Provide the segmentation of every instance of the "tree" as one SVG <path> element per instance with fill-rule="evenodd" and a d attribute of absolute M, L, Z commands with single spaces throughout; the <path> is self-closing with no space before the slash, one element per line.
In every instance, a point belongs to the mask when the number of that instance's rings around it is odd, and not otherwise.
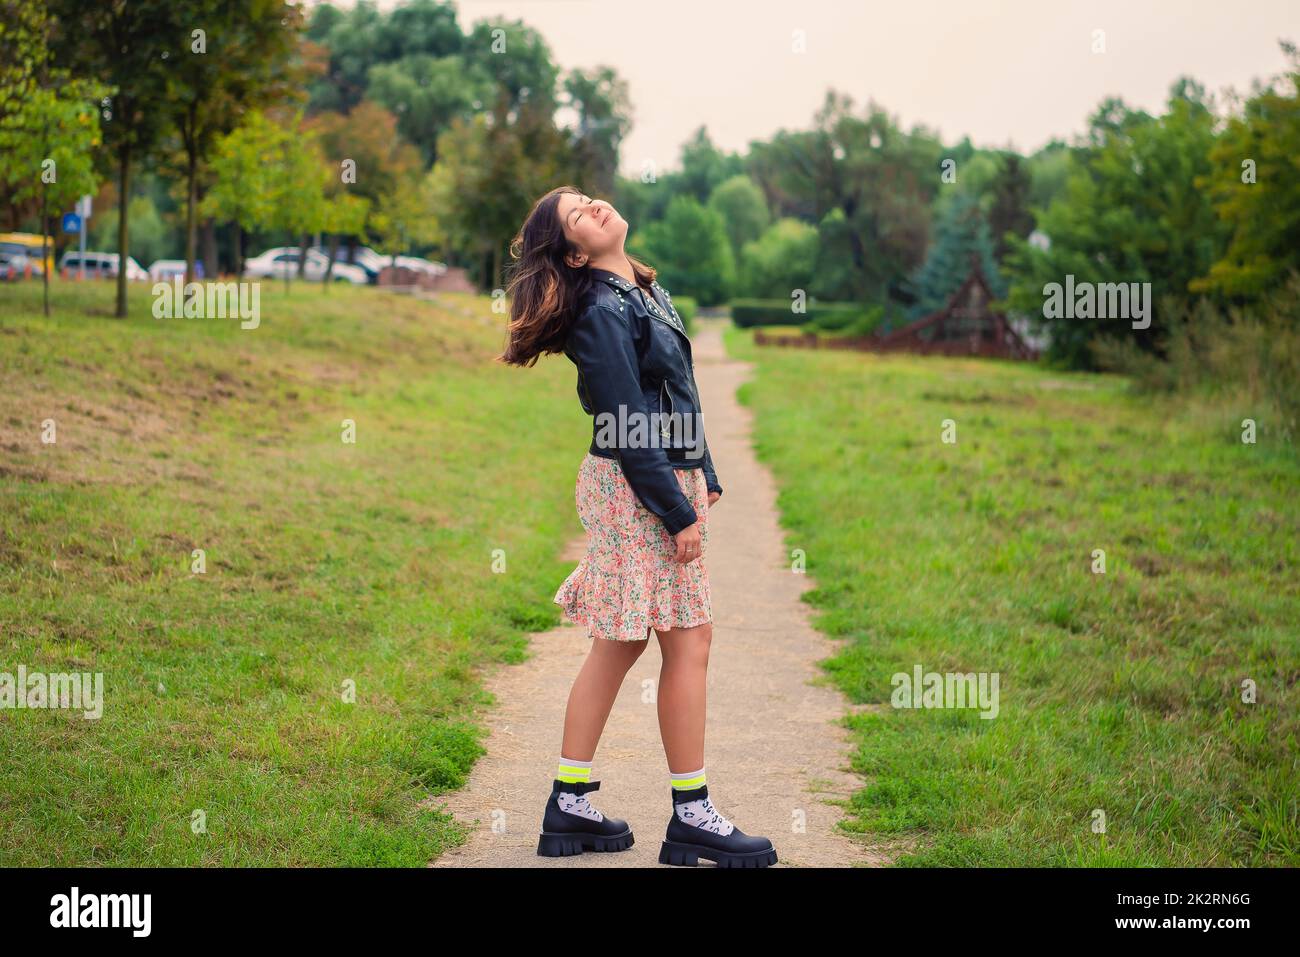
<path fill-rule="evenodd" d="M 422 179 L 413 177 L 392 182 L 386 192 L 380 196 L 379 204 L 370 217 L 370 228 L 377 238 L 376 244 L 378 251 L 390 254 L 394 268 L 397 256 L 410 248 L 412 243 L 437 243 L 441 236 L 438 218 L 434 215 L 435 203 L 430 200 L 434 189 L 434 179 L 432 173 Z"/>
<path fill-rule="evenodd" d="M 642 256 L 656 268 L 664 286 L 676 293 L 692 296 L 705 306 L 725 302 L 732 292 L 735 269 L 730 243 L 721 216 L 688 195 L 678 195 L 670 202 L 664 219 L 647 225 L 628 245 L 633 255 Z"/>
<path fill-rule="evenodd" d="M 566 105 L 576 115 L 576 123 L 571 132 L 570 147 L 572 151 L 575 181 L 583 183 L 588 194 L 610 196 L 615 190 L 620 146 L 630 127 L 630 97 L 627 84 L 609 67 L 602 67 L 590 73 L 580 70 L 570 71 L 563 83 Z"/>
<path fill-rule="evenodd" d="M 864 116 L 855 115 L 851 98 L 831 92 L 818 112 L 813 131 L 790 133 L 782 131 L 768 143 L 755 143 L 751 149 L 750 174 L 761 185 L 775 216 L 792 216 L 819 224 L 821 254 L 828 262 L 839 263 L 836 282 L 817 279 L 827 297 L 872 302 L 902 295 L 901 283 L 923 260 L 928 241 L 930 208 L 940 184 L 940 160 L 947 154 L 936 136 L 919 126 L 907 133 L 880 107 L 870 102 Z"/>
<path fill-rule="evenodd" d="M 475 104 L 491 100 L 493 82 L 478 63 L 467 63 L 461 55 L 435 57 L 425 54 L 413 54 L 398 61 L 374 65 L 369 70 L 366 96 L 395 114 L 401 134 L 420 149 L 426 164 L 436 160 L 436 140 L 453 118 L 472 112 Z"/>
<path fill-rule="evenodd" d="M 1031 182 L 1022 160 L 1017 154 L 1009 152 L 1003 155 L 999 170 L 991 185 L 992 203 L 988 215 L 989 228 L 994 244 L 994 256 L 998 262 L 1002 262 L 1010 250 L 1008 234 L 1021 238 L 1027 237 L 1034 227 L 1034 220 L 1029 208 L 1029 198 Z"/>
<path fill-rule="evenodd" d="M 4 66 L 0 68 L 0 184 L 19 203 L 39 197 L 42 246 L 43 306 L 45 315 L 49 316 L 49 212 L 72 206 L 80 196 L 97 191 L 97 179 L 91 158 L 100 142 L 99 113 L 93 103 L 109 94 L 111 88 L 83 79 L 73 79 L 67 71 L 50 69 L 48 39 L 51 23 L 44 7 L 30 7 L 20 3 L 12 10 L 6 3 L 4 20 L 0 27 L 0 51 L 4 56 Z"/>
<path fill-rule="evenodd" d="M 816 288 L 817 266 L 820 239 L 817 227 L 787 216 L 772 225 L 759 237 L 742 246 L 738 272 L 737 295 L 747 298 L 789 298 L 795 289 L 809 291 Z"/>
<path fill-rule="evenodd" d="M 1157 117 L 1131 109 L 1118 99 L 1105 100 L 1090 119 L 1088 132 L 1077 147 L 1063 191 L 1046 210 L 1036 210 L 1037 226 L 1051 239 L 1048 248 L 1040 248 L 1025 239 L 1012 239 L 1006 266 L 1011 278 L 1010 306 L 1038 318 L 1051 331 L 1050 357 L 1080 369 L 1096 367 L 1089 343 L 1098 336 L 1126 337 L 1147 352 L 1160 352 L 1161 324 L 1154 319 L 1146 329 L 1135 329 L 1127 316 L 1102 319 L 1048 319 L 1044 314 L 1044 286 L 1074 277 L 1074 283 L 1151 283 L 1152 297 L 1173 307 L 1190 297 L 1190 281 L 1205 274 L 1222 253 L 1227 232 L 1217 219 L 1208 193 L 1197 188 L 1197 180 L 1211 171 L 1209 153 L 1215 139 L 1215 118 L 1202 88 L 1186 78 L 1172 85 L 1165 115 Z"/>
<path fill-rule="evenodd" d="M 772 220 L 762 191 L 754 181 L 745 175 L 738 175 L 725 180 L 714 189 L 707 204 L 722 217 L 734 254 L 738 259 L 745 244 L 759 238 Z"/>
<path fill-rule="evenodd" d="M 117 164 L 119 207 L 117 250 L 124 267 L 118 270 L 115 316 L 122 318 L 126 315 L 127 272 L 125 265 L 130 252 L 127 209 L 130 201 L 133 164 L 153 157 L 167 125 L 167 112 L 158 106 L 166 101 L 175 59 L 187 47 L 191 20 L 185 5 L 166 0 L 104 0 L 88 5 L 80 0 L 46 0 L 56 22 L 50 43 L 56 64 L 74 64 L 116 90 L 104 104 L 103 138 Z"/>
<path fill-rule="evenodd" d="M 194 28 L 190 31 L 188 48 L 174 58 L 166 104 L 184 153 L 184 175 L 186 183 L 185 282 L 193 280 L 197 234 L 197 211 L 201 166 L 210 155 L 215 139 L 233 129 L 247 109 L 290 97 L 295 87 L 287 65 L 302 18 L 299 8 L 282 0 L 190 0 L 187 6 Z"/>
<path fill-rule="evenodd" d="M 366 197 L 344 193 L 339 193 L 327 198 L 322 219 L 322 230 L 329 235 L 328 265 L 323 277 L 323 282 L 327 284 L 331 281 L 333 267 L 336 260 L 340 236 L 354 236 L 364 233 L 371 203 Z"/>
<path fill-rule="evenodd" d="M 681 194 L 689 195 L 702 204 L 707 203 L 714 190 L 729 178 L 743 172 L 741 160 L 737 157 L 729 156 L 714 145 L 705 127 L 700 126 L 682 146 L 680 158 L 681 172 L 673 179 L 674 195 Z"/>
<path fill-rule="evenodd" d="M 994 258 L 994 249 L 987 223 L 980 211 L 977 200 L 967 193 L 959 193 L 946 207 L 936 227 L 936 239 L 913 280 L 918 298 L 909 311 L 909 319 L 919 318 L 941 308 L 969 276 L 974 264 L 978 264 L 995 295 L 1005 295 L 1005 289 Z"/>
<path fill-rule="evenodd" d="M 502 268 L 509 241 L 538 196 L 570 177 L 571 158 L 564 135 L 554 127 L 550 108 L 521 107 L 516 113 L 514 121 L 500 126 L 491 115 L 479 115 L 468 121 L 457 119 L 439 141 L 439 159 L 433 168 L 429 184 L 429 209 L 437 211 L 436 243 L 470 251 L 479 259 L 478 280 L 489 288 L 502 288 Z"/>
<path fill-rule="evenodd" d="M 1211 193 L 1217 213 L 1232 232 L 1227 247 L 1204 275 L 1190 282 L 1193 290 L 1230 296 L 1242 301 L 1255 301 L 1280 289 L 1291 270 L 1300 270 L 1300 182 L 1295 165 L 1300 154 L 1300 59 L 1294 44 L 1281 44 L 1294 68 L 1281 81 L 1257 91 L 1239 115 L 1233 116 L 1210 154 L 1210 169 L 1197 178 L 1197 185 Z"/>
<path fill-rule="evenodd" d="M 217 140 L 211 162 L 215 182 L 200 204 L 201 213 L 236 223 L 235 271 L 240 277 L 243 273 L 243 259 L 239 231 L 250 232 L 268 229 L 274 220 L 277 183 L 276 170 L 265 160 L 278 152 L 283 134 L 261 111 L 254 111 L 246 116 L 241 125 Z"/>

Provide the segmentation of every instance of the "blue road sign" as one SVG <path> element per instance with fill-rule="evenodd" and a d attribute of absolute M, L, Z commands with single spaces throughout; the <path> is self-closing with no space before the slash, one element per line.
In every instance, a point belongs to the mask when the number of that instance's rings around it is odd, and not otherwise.
<path fill-rule="evenodd" d="M 64 213 L 62 219 L 62 228 L 64 233 L 76 233 L 80 232 L 81 226 L 81 221 L 79 216 L 74 212 Z"/>

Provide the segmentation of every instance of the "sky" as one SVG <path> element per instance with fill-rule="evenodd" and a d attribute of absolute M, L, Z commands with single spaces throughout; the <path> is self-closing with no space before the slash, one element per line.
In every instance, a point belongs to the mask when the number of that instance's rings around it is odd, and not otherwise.
<path fill-rule="evenodd" d="M 1055 138 L 1068 140 L 1084 130 L 1087 117 L 1104 97 L 1116 94 L 1135 107 L 1159 112 L 1174 78 L 1189 74 L 1215 94 L 1231 87 L 1246 93 L 1253 78 L 1268 78 L 1287 67 L 1277 39 L 1300 41 L 1300 0 L 891 0 L 651 0 L 458 0 L 461 29 L 494 15 L 523 20 L 544 35 L 561 69 L 610 65 L 629 83 L 633 126 L 622 147 L 621 172 L 637 176 L 648 161 L 661 171 L 678 168 L 681 145 L 703 124 L 718 148 L 739 152 L 779 131 L 808 129 L 829 88 L 848 95 L 860 111 L 873 99 L 907 127 L 922 123 L 952 143 L 968 135 L 978 147 L 1013 147 L 1027 154 Z M 1093 52 L 1100 30 L 1105 52 Z M 380 0 L 383 10 L 399 4 Z"/>

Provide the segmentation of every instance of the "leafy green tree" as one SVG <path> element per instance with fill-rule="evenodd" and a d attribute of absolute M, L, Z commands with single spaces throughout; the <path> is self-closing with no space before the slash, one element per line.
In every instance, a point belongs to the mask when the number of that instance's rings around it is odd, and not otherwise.
<path fill-rule="evenodd" d="M 469 64 L 460 54 L 434 58 L 426 54 L 414 54 L 395 62 L 377 64 L 369 70 L 366 95 L 398 117 L 398 128 L 404 137 L 419 148 L 427 164 L 436 158 L 437 139 L 453 118 L 472 112 L 476 105 L 491 100 L 494 83 L 478 63 Z"/>
<path fill-rule="evenodd" d="M 1129 108 L 1118 99 L 1106 99 L 1091 118 L 1083 144 L 1078 148 L 1062 194 L 1037 216 L 1038 226 L 1051 240 L 1046 250 L 1023 239 L 1012 239 L 1006 267 L 1011 277 L 1010 306 L 1040 320 L 1051 331 L 1050 357 L 1081 369 L 1096 366 L 1088 343 L 1100 335 L 1130 338 L 1143 350 L 1159 351 L 1161 300 L 1187 300 L 1190 281 L 1205 274 L 1222 253 L 1226 236 L 1206 192 L 1197 188 L 1197 179 L 1211 172 L 1210 149 L 1215 140 L 1215 118 L 1202 88 L 1187 79 L 1173 84 L 1165 115 L 1156 117 Z M 1134 329 L 1129 318 L 1048 320 L 1044 315 L 1044 287 L 1049 283 L 1064 283 L 1070 274 L 1076 283 L 1149 283 L 1157 306 L 1149 328 Z"/>
<path fill-rule="evenodd" d="M 376 237 L 377 251 L 391 255 L 394 267 L 397 256 L 409 250 L 413 244 L 437 243 L 440 238 L 439 223 L 432 200 L 434 181 L 431 174 L 421 179 L 413 178 L 396 181 L 380 198 L 378 206 L 370 216 L 370 230 Z"/>
<path fill-rule="evenodd" d="M 735 266 L 724 222 L 719 214 L 687 195 L 677 195 L 670 203 L 663 220 L 649 224 L 628 242 L 629 251 L 638 257 L 642 256 L 657 269 L 663 285 L 674 292 L 690 296 L 706 307 L 724 302 L 730 297 L 734 283 Z"/>
<path fill-rule="evenodd" d="M 513 121 L 501 125 L 481 114 L 468 121 L 457 119 L 439 141 L 439 158 L 429 178 L 429 210 L 437 210 L 436 243 L 469 252 L 477 259 L 477 280 L 491 289 L 503 287 L 502 266 L 510 239 L 538 196 L 570 178 L 571 156 L 564 135 L 553 125 L 550 107 L 540 109 L 526 105 L 516 110 Z"/>
<path fill-rule="evenodd" d="M 346 164 L 350 180 L 347 191 L 366 198 L 375 204 L 394 181 L 417 177 L 423 166 L 419 151 L 399 135 L 397 116 L 375 103 L 367 100 L 360 103 L 347 114 L 332 112 L 318 113 L 305 121 L 305 125 L 317 138 L 327 162 L 335 170 L 335 179 L 342 183 Z"/>
<path fill-rule="evenodd" d="M 187 0 L 191 26 L 188 46 L 175 53 L 165 105 L 181 142 L 183 175 L 186 183 L 185 282 L 193 279 L 197 240 L 197 210 L 201 173 L 217 137 L 233 129 L 247 109 L 292 97 L 296 85 L 288 65 L 302 17 L 299 7 L 282 0 Z"/>
<path fill-rule="evenodd" d="M 584 184 L 584 190 L 593 195 L 611 197 L 616 189 L 620 145 L 630 128 L 631 106 L 627 83 L 610 68 L 602 67 L 591 72 L 572 70 L 563 80 L 565 104 L 577 118 L 571 133 L 571 145 L 574 181 Z"/>
<path fill-rule="evenodd" d="M 155 157 L 168 124 L 168 112 L 159 105 L 166 102 L 176 59 L 188 45 L 191 22 L 185 5 L 168 0 L 103 0 L 89 5 L 80 0 L 45 0 L 56 22 L 49 42 L 56 63 L 66 68 L 72 66 L 115 89 L 110 99 L 104 102 L 102 127 L 105 143 L 117 165 L 119 214 L 128 209 L 131 195 L 133 165 Z M 129 215 L 119 215 L 117 250 L 124 264 L 130 252 Z M 127 316 L 127 270 L 119 269 L 115 316 Z"/>
<path fill-rule="evenodd" d="M 1029 208 L 1031 181 L 1022 159 L 1017 154 L 1008 152 L 1002 155 L 1000 168 L 990 187 L 992 200 L 988 213 L 989 230 L 993 239 L 995 259 L 1001 263 L 1010 250 L 1007 234 L 1020 238 L 1026 238 L 1034 227 L 1034 219 Z"/>
<path fill-rule="evenodd" d="M 0 185 L 13 203 L 39 199 L 42 237 L 50 236 L 50 211 L 71 207 L 82 195 L 96 192 L 98 179 L 91 159 L 101 137 L 96 101 L 109 94 L 110 88 L 84 79 L 73 79 L 67 71 L 51 69 L 48 41 L 51 23 L 45 8 L 17 4 L 12 10 L 6 3 L 0 27 L 0 52 L 6 57 L 0 71 Z M 42 244 L 42 264 L 44 313 L 49 316 L 49 245 Z"/>
<path fill-rule="evenodd" d="M 977 200 L 968 194 L 962 193 L 955 196 L 945 209 L 936 227 L 936 238 L 914 279 L 918 298 L 909 311 L 909 318 L 915 319 L 941 308 L 968 277 L 974 264 L 978 264 L 995 295 L 1005 296 L 1005 288 L 994 257 L 994 249 L 987 223 L 979 208 Z"/>
<path fill-rule="evenodd" d="M 901 297 L 906 278 L 923 260 L 928 243 L 930 208 L 940 184 L 940 160 L 948 155 L 935 135 L 921 127 L 906 132 L 880 107 L 870 102 L 864 116 L 855 115 L 851 98 L 831 92 L 816 116 L 814 130 L 792 133 L 781 131 L 769 142 L 751 146 L 750 174 L 761 184 L 776 216 L 793 216 L 822 226 L 820 250 L 828 262 L 844 264 L 835 271 L 840 282 L 818 279 L 824 297 L 876 303 L 890 296 Z"/>
<path fill-rule="evenodd" d="M 738 271 L 739 281 L 735 294 L 742 298 L 775 298 L 788 299 L 795 289 L 814 290 L 820 238 L 817 227 L 791 217 L 786 217 L 773 224 L 758 238 L 742 246 Z"/>
<path fill-rule="evenodd" d="M 370 200 L 361 196 L 341 192 L 327 197 L 325 202 L 321 228 L 329 237 L 328 265 L 322 281 L 327 285 L 332 279 L 332 270 L 337 257 L 340 237 L 360 235 L 365 231 L 370 209 Z"/>
<path fill-rule="evenodd" d="M 739 175 L 725 180 L 715 188 L 709 198 L 708 205 L 722 217 L 735 256 L 739 259 L 741 251 L 745 244 L 760 237 L 772 221 L 762 190 L 749 176 Z"/>
<path fill-rule="evenodd" d="M 673 195 L 684 194 L 694 197 L 699 203 L 707 203 L 716 188 L 730 178 L 743 172 L 743 161 L 738 157 L 727 154 L 714 145 L 705 127 L 700 126 L 682 146 L 680 158 L 681 170 L 671 181 Z"/>
<path fill-rule="evenodd" d="M 1197 185 L 1211 192 L 1219 218 L 1232 230 L 1228 246 L 1203 276 L 1192 280 L 1191 289 L 1253 302 L 1280 289 L 1291 270 L 1300 270 L 1300 172 L 1297 167 L 1300 150 L 1300 57 L 1294 44 L 1282 43 L 1293 69 L 1278 82 L 1257 91 L 1245 104 L 1241 114 L 1231 117 L 1222 135 L 1210 152 L 1210 169 L 1197 178 Z"/>
<path fill-rule="evenodd" d="M 212 165 L 217 180 L 202 203 L 203 213 L 234 221 L 246 231 L 283 230 L 296 237 L 305 251 L 308 234 L 323 230 L 327 223 L 326 185 L 333 173 L 321 154 L 315 133 L 303 127 L 300 113 L 280 125 L 259 110 L 248 113 L 242 125 L 218 141 Z M 299 257 L 299 275 L 305 268 L 305 253 Z"/>

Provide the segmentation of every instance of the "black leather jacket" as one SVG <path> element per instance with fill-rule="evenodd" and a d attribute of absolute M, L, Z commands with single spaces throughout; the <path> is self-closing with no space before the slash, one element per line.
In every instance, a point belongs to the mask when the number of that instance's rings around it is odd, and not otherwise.
<path fill-rule="evenodd" d="M 661 519 L 671 535 L 696 522 L 699 517 L 678 483 L 673 469 L 702 467 L 708 490 L 721 493 L 703 430 L 702 409 L 694 377 L 690 341 L 665 289 L 653 282 L 654 297 L 646 298 L 641 288 L 609 270 L 588 267 L 593 284 L 577 305 L 577 318 L 569 331 L 564 351 L 578 369 L 577 391 L 584 410 L 594 418 L 590 454 L 617 459 L 639 502 Z"/>

